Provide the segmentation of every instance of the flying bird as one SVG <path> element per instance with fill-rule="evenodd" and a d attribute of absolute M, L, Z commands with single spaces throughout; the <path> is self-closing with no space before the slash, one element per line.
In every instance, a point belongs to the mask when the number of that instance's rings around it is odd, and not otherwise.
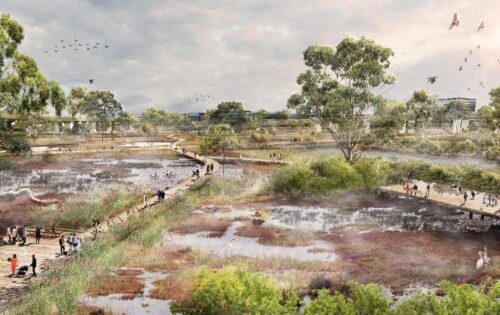
<path fill-rule="evenodd" d="M 73 47 L 73 45 L 71 44 L 68 45 L 69 47 Z"/>
<path fill-rule="evenodd" d="M 79 49 L 75 48 L 73 49 L 76 51 Z"/>
<path fill-rule="evenodd" d="M 463 67 L 461 65 L 458 71 L 462 71 L 463 69 Z"/>
<path fill-rule="evenodd" d="M 480 45 L 479 44 L 476 48 L 476 49 L 480 49 Z"/>
<path fill-rule="evenodd" d="M 109 48 L 111 46 L 107 45 L 104 45 L 105 48 Z"/>
<path fill-rule="evenodd" d="M 466 90 L 470 91 L 472 89 L 470 87 Z"/>
<path fill-rule="evenodd" d="M 67 47 L 63 46 L 61 47 L 64 49 Z"/>
<path fill-rule="evenodd" d="M 53 46 L 56 48 L 59 46 L 55 45 Z"/>
<path fill-rule="evenodd" d="M 60 42 L 64 42 L 64 40 L 60 40 Z"/>
<path fill-rule="evenodd" d="M 480 85 L 483 89 L 485 86 L 482 80 L 480 83 Z"/>
<path fill-rule="evenodd" d="M 96 42 L 96 45 L 100 45 L 100 43 Z"/>
<path fill-rule="evenodd" d="M 48 53 L 47 49 L 46 51 L 45 49 L 44 53 Z"/>
<path fill-rule="evenodd" d="M 481 67 L 481 64 L 478 64 L 478 67 Z"/>
<path fill-rule="evenodd" d="M 89 83 L 92 84 L 93 84 L 94 80 L 95 79 L 89 79 Z"/>
<path fill-rule="evenodd" d="M 86 49 L 89 50 L 91 49 L 87 47 Z"/>
<path fill-rule="evenodd" d="M 99 48 L 97 46 L 93 46 L 94 50 L 95 49 Z"/>
<path fill-rule="evenodd" d="M 477 30 L 478 33 L 481 29 L 485 28 L 484 27 L 484 21 L 481 21 L 481 22 Z"/>
<path fill-rule="evenodd" d="M 427 83 L 433 84 L 435 83 L 437 78 L 439 77 L 436 76 L 431 76 L 433 77 L 429 77 L 425 80 L 427 80 Z"/>
<path fill-rule="evenodd" d="M 55 53 L 59 52 L 57 51 L 59 50 L 54 50 Z"/>
<path fill-rule="evenodd" d="M 449 31 L 450 30 L 454 27 L 458 27 L 460 22 L 459 21 L 457 17 L 457 16 L 456 12 L 453 17 L 452 21 L 449 27 Z"/>
<path fill-rule="evenodd" d="M 472 55 L 473 50 L 470 50 L 469 53 L 469 55 Z"/>
<path fill-rule="evenodd" d="M 467 59 L 469 58 L 465 57 L 464 62 L 467 62 Z"/>
<path fill-rule="evenodd" d="M 75 42 L 79 41 L 77 40 L 79 39 L 74 39 Z"/>

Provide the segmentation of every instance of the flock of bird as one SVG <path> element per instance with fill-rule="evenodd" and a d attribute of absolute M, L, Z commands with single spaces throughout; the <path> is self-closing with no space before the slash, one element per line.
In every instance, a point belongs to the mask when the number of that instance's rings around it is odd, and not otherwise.
<path fill-rule="evenodd" d="M 64 50 L 69 51 L 90 51 L 104 48 L 106 49 L 112 46 L 106 44 L 102 44 L 98 42 L 91 43 L 87 42 L 81 42 L 77 39 L 73 39 L 72 41 L 66 41 L 62 38 L 59 43 L 60 44 L 53 45 L 53 48 L 47 49 L 43 52 L 47 54 L 52 53 L 58 53 Z"/>
<path fill-rule="evenodd" d="M 194 96 L 188 100 L 188 103 L 205 102 L 210 100 L 214 100 L 215 98 L 214 96 L 210 95 L 206 95 L 199 93 L 196 92 Z"/>
<path fill-rule="evenodd" d="M 449 30 L 453 30 L 451 29 L 458 27 L 460 24 L 457 13 L 455 13 L 449 26 Z M 434 84 L 437 80 L 438 76 L 431 76 L 426 78 L 427 82 L 427 83 Z M 486 27 L 484 21 L 481 21 L 477 29 L 477 32 L 479 32 Z M 464 62 L 467 63 L 469 62 L 469 57 L 473 55 L 473 49 L 471 49 L 466 57 L 464 58 Z M 481 88 L 485 88 L 485 85 L 483 81 L 480 81 L 479 85 Z M 461 65 L 460 65 L 458 69 L 459 72 L 463 71 L 465 66 Z M 475 48 L 478 52 L 481 47 L 482 46 L 478 45 Z M 478 62 L 477 67 L 477 68 L 481 68 L 483 66 L 479 63 Z M 468 91 L 472 90 L 470 89 L 472 88 L 468 87 Z M 498 59 L 498 62 L 500 62 L 500 59 Z"/>

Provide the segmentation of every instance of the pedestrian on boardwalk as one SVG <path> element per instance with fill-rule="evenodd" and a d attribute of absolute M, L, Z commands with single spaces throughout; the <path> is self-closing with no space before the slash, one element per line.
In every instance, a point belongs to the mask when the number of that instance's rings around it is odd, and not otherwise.
<path fill-rule="evenodd" d="M 11 226 L 8 226 L 7 229 L 6 233 L 8 237 L 9 241 L 9 244 L 12 244 L 12 235 Z"/>
<path fill-rule="evenodd" d="M 36 270 L 35 270 L 37 266 L 37 260 L 34 253 L 33 255 L 32 253 L 32 262 L 30 266 L 31 268 L 32 266 L 33 276 L 36 277 L 37 277 Z"/>
<path fill-rule="evenodd" d="M 17 236 L 17 224 L 12 230 L 11 235 L 12 233 L 12 244 L 14 245 L 16 244 Z"/>
<path fill-rule="evenodd" d="M 463 196 L 464 200 L 464 204 L 467 200 L 468 198 L 468 195 L 466 191 Z"/>
<path fill-rule="evenodd" d="M 22 236 L 22 245 L 24 246 L 26 244 L 27 236 L 27 232 L 26 227 L 23 227 L 22 230 L 21 234 Z"/>
<path fill-rule="evenodd" d="M 428 183 L 426 187 L 426 193 L 425 197 L 429 197 L 430 193 L 430 189 L 431 187 L 429 183 Z"/>
<path fill-rule="evenodd" d="M 37 226 L 35 232 L 36 244 L 39 244 L 40 243 L 41 235 L 41 230 L 39 226 Z"/>
<path fill-rule="evenodd" d="M 493 195 L 489 194 L 488 199 L 488 206 L 491 206 L 492 204 L 492 196 Z"/>
<path fill-rule="evenodd" d="M 413 186 L 413 192 L 415 196 L 417 196 L 418 188 L 417 184 L 415 183 Z"/>
<path fill-rule="evenodd" d="M 14 277 L 15 275 L 15 271 L 17 267 L 17 265 L 18 263 L 16 254 L 13 254 L 13 257 L 10 259 L 11 267 L 12 274 L 10 275 Z"/>
<path fill-rule="evenodd" d="M 72 238 L 73 246 L 74 251 L 77 251 L 78 246 L 79 242 L 78 238 L 75 233 L 74 235 L 73 233 L 73 240 Z"/>
<path fill-rule="evenodd" d="M 485 205 L 489 203 L 488 196 L 487 198 L 486 194 L 484 194 L 483 199 L 483 205 Z"/>
<path fill-rule="evenodd" d="M 64 237 L 61 233 L 59 240 L 60 250 L 60 254 L 63 255 L 64 255 L 65 251 L 65 242 Z"/>
<path fill-rule="evenodd" d="M 461 194 L 462 192 L 462 188 L 460 184 L 458 187 L 458 194 Z"/>
<path fill-rule="evenodd" d="M 471 200 L 475 200 L 475 197 L 476 195 L 474 191 L 471 191 Z"/>

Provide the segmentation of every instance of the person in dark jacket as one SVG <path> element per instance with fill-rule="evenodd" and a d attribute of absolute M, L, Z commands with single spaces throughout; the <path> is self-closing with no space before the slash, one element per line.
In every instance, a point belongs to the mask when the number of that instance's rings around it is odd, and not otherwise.
<path fill-rule="evenodd" d="M 39 226 L 38 225 L 35 231 L 36 244 L 39 244 L 40 243 L 41 235 L 41 230 Z"/>
<path fill-rule="evenodd" d="M 32 257 L 32 262 L 30 266 L 31 268 L 32 266 L 33 276 L 37 277 L 35 276 L 37 276 L 36 272 L 35 268 L 36 270 L 37 264 L 37 260 L 35 256 L 35 254 L 33 254 Z"/>
<path fill-rule="evenodd" d="M 59 239 L 60 250 L 60 254 L 63 255 L 64 255 L 65 249 L 65 242 L 64 237 L 62 234 Z"/>

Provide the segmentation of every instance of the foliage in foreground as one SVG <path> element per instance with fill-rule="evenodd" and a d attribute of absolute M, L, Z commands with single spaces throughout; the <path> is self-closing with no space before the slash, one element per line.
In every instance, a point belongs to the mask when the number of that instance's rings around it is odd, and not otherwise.
<path fill-rule="evenodd" d="M 318 297 L 304 307 L 303 315 L 344 314 L 350 315 L 361 314 L 392 314 L 403 315 L 432 314 L 441 315 L 464 314 L 500 314 L 500 282 L 495 283 L 488 293 L 485 286 L 482 287 L 478 290 L 474 287 L 468 284 L 456 285 L 446 281 L 442 283 L 443 289 L 447 296 L 445 299 L 432 294 L 427 295 L 419 293 L 414 295 L 410 298 L 396 305 L 391 307 L 387 299 L 382 296 L 382 287 L 373 284 L 363 285 L 350 281 L 349 286 L 352 293 L 348 298 L 339 292 L 332 295 L 326 290 L 319 291 Z"/>
<path fill-rule="evenodd" d="M 174 301 L 171 305 L 171 311 L 175 313 L 190 314 L 296 314 L 296 308 L 298 301 L 298 296 L 292 293 L 285 302 L 281 304 L 282 296 L 268 276 L 258 273 L 251 273 L 232 267 L 227 267 L 219 270 L 201 268 L 194 274 L 188 287 L 188 291 L 185 299 Z"/>

